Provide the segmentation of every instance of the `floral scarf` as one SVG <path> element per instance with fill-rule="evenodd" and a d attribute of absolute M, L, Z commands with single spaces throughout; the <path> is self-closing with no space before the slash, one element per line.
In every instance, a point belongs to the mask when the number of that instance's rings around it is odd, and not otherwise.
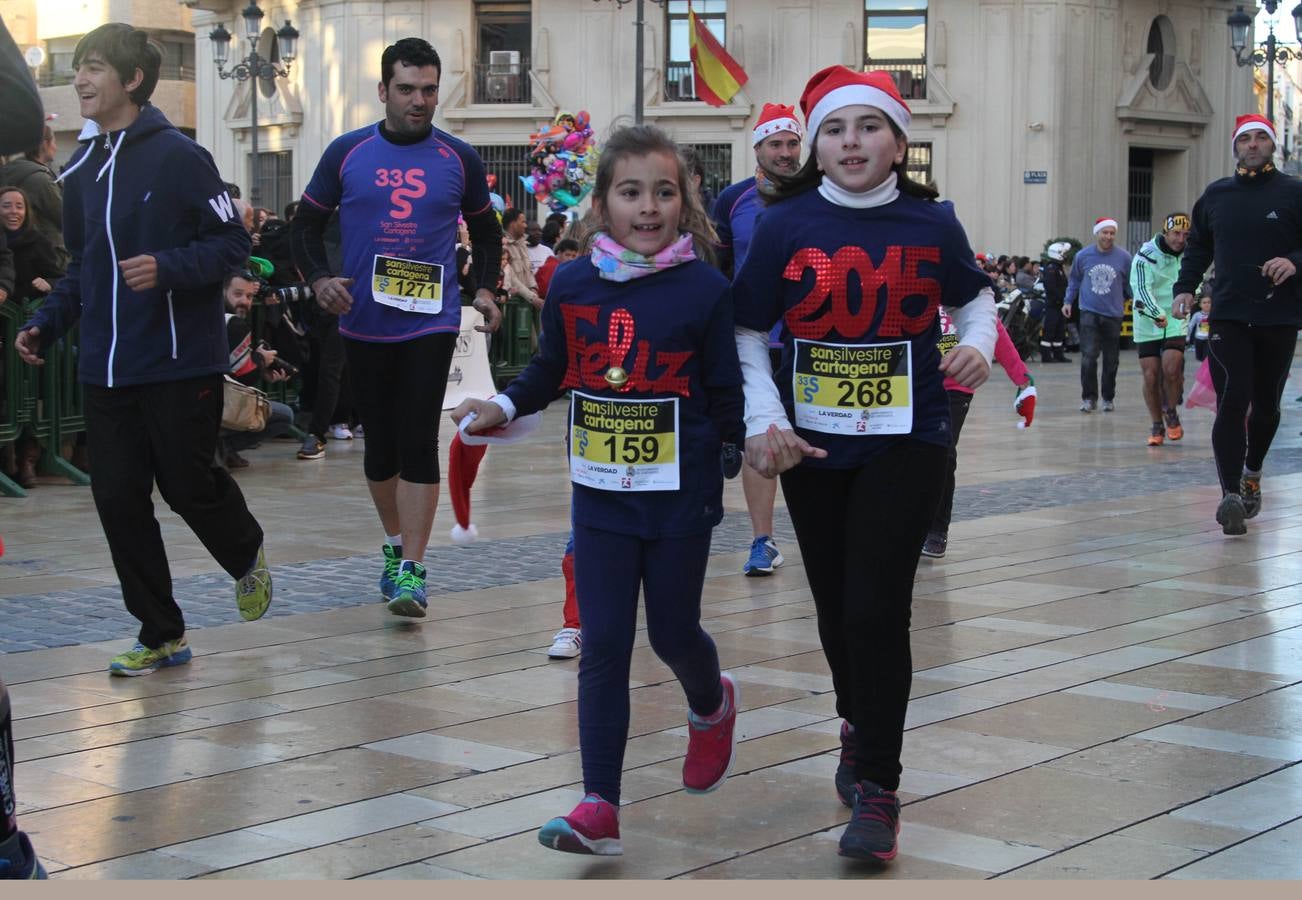
<path fill-rule="evenodd" d="M 591 253 L 592 264 L 598 269 L 599 277 L 608 280 L 623 282 L 646 276 L 697 258 L 694 251 L 692 235 L 684 233 L 675 241 L 653 256 L 645 256 L 624 247 L 604 232 L 599 232 L 594 240 Z"/>

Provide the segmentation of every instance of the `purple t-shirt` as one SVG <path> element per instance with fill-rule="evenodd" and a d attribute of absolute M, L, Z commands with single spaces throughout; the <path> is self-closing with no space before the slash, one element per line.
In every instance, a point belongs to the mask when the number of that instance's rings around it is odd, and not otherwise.
<path fill-rule="evenodd" d="M 396 144 L 382 137 L 377 123 L 336 138 L 326 149 L 303 195 L 303 201 L 328 212 L 339 207 L 344 276 L 354 279 L 352 309 L 340 317 L 340 333 L 352 339 L 376 342 L 404 341 L 431 333 L 459 331 L 461 316 L 456 261 L 457 215 L 469 216 L 489 208 L 490 200 L 482 162 L 470 145 L 434 127 L 426 138 L 413 144 Z"/>

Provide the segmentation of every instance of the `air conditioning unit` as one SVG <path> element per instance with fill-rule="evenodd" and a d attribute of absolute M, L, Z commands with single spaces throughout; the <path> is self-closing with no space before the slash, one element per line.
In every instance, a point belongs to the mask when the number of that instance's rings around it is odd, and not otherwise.
<path fill-rule="evenodd" d="M 490 51 L 489 58 L 489 75 L 519 75 L 520 63 L 520 52 L 515 50 L 506 50 L 504 51 Z"/>
<path fill-rule="evenodd" d="M 516 99 L 518 92 L 518 76 L 503 74 L 490 74 L 485 78 L 485 88 L 487 99 L 494 101 L 505 101 Z"/>

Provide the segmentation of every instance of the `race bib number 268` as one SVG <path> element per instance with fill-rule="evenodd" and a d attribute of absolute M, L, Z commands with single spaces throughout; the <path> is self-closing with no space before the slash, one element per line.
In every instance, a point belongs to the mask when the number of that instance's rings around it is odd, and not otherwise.
<path fill-rule="evenodd" d="M 908 434 L 912 431 L 913 404 L 911 370 L 911 344 L 907 342 L 857 345 L 837 344 L 796 339 L 793 372 L 793 391 L 796 425 L 802 428 L 831 434 L 854 435 Z"/>

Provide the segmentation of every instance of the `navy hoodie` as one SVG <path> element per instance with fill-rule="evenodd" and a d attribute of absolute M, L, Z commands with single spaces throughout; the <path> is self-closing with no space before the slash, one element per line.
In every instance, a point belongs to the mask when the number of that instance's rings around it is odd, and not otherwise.
<path fill-rule="evenodd" d="M 247 264 L 251 243 L 209 153 L 177 130 L 155 106 L 145 104 L 138 117 L 126 130 L 85 141 L 65 169 L 64 206 L 65 240 L 72 258 L 67 272 L 26 327 L 39 326 L 44 350 L 81 319 L 79 377 L 82 383 L 110 387 L 166 382 L 224 372 L 229 368 L 221 284 L 227 272 Z M 158 286 L 137 293 L 125 284 L 117 262 L 142 254 L 153 255 L 158 267 Z"/>

